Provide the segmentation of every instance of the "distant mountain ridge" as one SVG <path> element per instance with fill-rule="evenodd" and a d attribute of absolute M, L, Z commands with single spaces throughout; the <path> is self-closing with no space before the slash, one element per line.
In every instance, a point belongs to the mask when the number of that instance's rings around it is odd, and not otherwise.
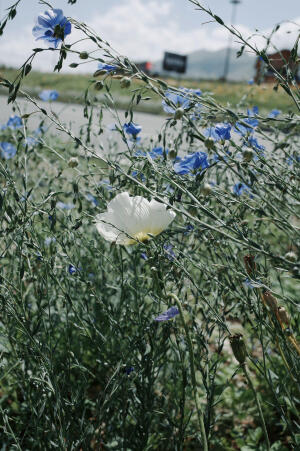
<path fill-rule="evenodd" d="M 204 79 L 218 79 L 222 77 L 224 73 L 224 67 L 227 49 L 225 48 L 218 51 L 213 51 L 201 50 L 190 53 L 188 56 L 187 72 L 184 76 L 189 78 Z M 244 81 L 253 78 L 255 71 L 254 67 L 256 58 L 247 54 L 243 54 L 240 58 L 236 58 L 236 49 L 231 49 L 230 64 L 228 78 L 229 80 L 238 81 Z M 162 60 L 153 64 L 153 71 L 166 75 L 169 73 L 176 76 L 176 74 L 163 71 L 162 66 Z"/>

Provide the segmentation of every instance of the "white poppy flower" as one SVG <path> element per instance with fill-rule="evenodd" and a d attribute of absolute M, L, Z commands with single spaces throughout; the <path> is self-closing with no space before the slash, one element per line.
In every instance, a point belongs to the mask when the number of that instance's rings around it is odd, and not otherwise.
<path fill-rule="evenodd" d="M 145 241 L 151 238 L 151 235 L 156 236 L 166 229 L 176 216 L 175 212 L 166 209 L 165 205 L 152 199 L 150 202 L 141 196 L 130 197 L 128 192 L 124 192 L 117 195 L 113 200 L 108 203 L 107 212 L 97 215 L 96 220 L 96 226 L 98 231 L 106 240 L 117 244 L 128 245 L 134 244 Z"/>

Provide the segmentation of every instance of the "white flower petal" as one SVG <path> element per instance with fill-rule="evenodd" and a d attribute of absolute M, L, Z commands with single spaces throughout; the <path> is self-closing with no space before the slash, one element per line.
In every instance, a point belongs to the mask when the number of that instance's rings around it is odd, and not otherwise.
<path fill-rule="evenodd" d="M 149 234 L 153 235 L 157 235 L 163 231 L 172 221 L 176 215 L 173 211 L 167 210 L 165 205 L 154 200 L 149 201 L 141 196 L 130 197 L 127 191 L 119 194 L 111 201 L 107 204 L 107 212 L 101 214 L 96 217 L 97 222 L 96 226 L 98 231 L 106 240 L 120 244 L 128 245 L 137 243 L 139 241 L 144 241 L 150 238 Z"/>

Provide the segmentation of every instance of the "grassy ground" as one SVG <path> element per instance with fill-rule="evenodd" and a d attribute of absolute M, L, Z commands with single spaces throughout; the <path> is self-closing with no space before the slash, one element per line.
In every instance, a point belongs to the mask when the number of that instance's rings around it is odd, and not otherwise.
<path fill-rule="evenodd" d="M 283 112 L 294 111 L 294 106 L 292 101 L 284 92 L 281 88 L 275 93 L 273 85 L 249 86 L 245 82 L 239 83 L 212 81 L 179 80 L 167 79 L 167 83 L 174 86 L 182 86 L 193 88 L 199 88 L 203 91 L 209 92 L 213 94 L 216 101 L 222 104 L 227 104 L 244 106 L 249 105 L 256 105 L 265 112 L 275 108 L 282 110 Z M 55 89 L 59 91 L 61 101 L 79 103 L 83 103 L 83 94 L 93 76 L 82 74 L 69 74 L 47 73 L 36 72 L 32 71 L 26 78 L 23 87 L 33 95 L 37 95 L 42 89 Z M 117 100 L 117 107 L 122 109 L 128 107 L 129 101 L 131 94 L 127 89 L 121 89 L 119 80 L 113 80 L 109 79 L 109 83 L 112 83 L 111 92 Z M 163 112 L 160 98 L 151 92 L 151 99 L 136 106 L 135 110 L 158 114 Z M 0 71 L 0 76 L 10 80 L 14 80 L 17 74 L 17 70 L 13 69 L 2 68 Z M 130 91 L 140 86 L 140 82 L 133 82 Z M 97 92 L 97 95 L 104 98 L 103 92 Z M 2 89 L 0 92 L 6 92 Z"/>

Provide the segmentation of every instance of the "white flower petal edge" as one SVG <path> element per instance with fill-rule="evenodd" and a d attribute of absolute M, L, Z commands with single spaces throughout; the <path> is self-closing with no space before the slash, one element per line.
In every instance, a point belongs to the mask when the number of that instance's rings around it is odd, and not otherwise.
<path fill-rule="evenodd" d="M 130 197 L 128 192 L 124 192 L 119 194 L 108 203 L 106 212 L 96 216 L 96 226 L 98 231 L 106 240 L 117 244 L 128 245 L 136 244 L 138 242 L 145 241 L 151 238 L 151 235 L 155 236 L 159 234 L 168 227 L 177 214 L 171 210 L 167 210 L 165 205 L 152 199 L 150 202 L 141 196 Z"/>

